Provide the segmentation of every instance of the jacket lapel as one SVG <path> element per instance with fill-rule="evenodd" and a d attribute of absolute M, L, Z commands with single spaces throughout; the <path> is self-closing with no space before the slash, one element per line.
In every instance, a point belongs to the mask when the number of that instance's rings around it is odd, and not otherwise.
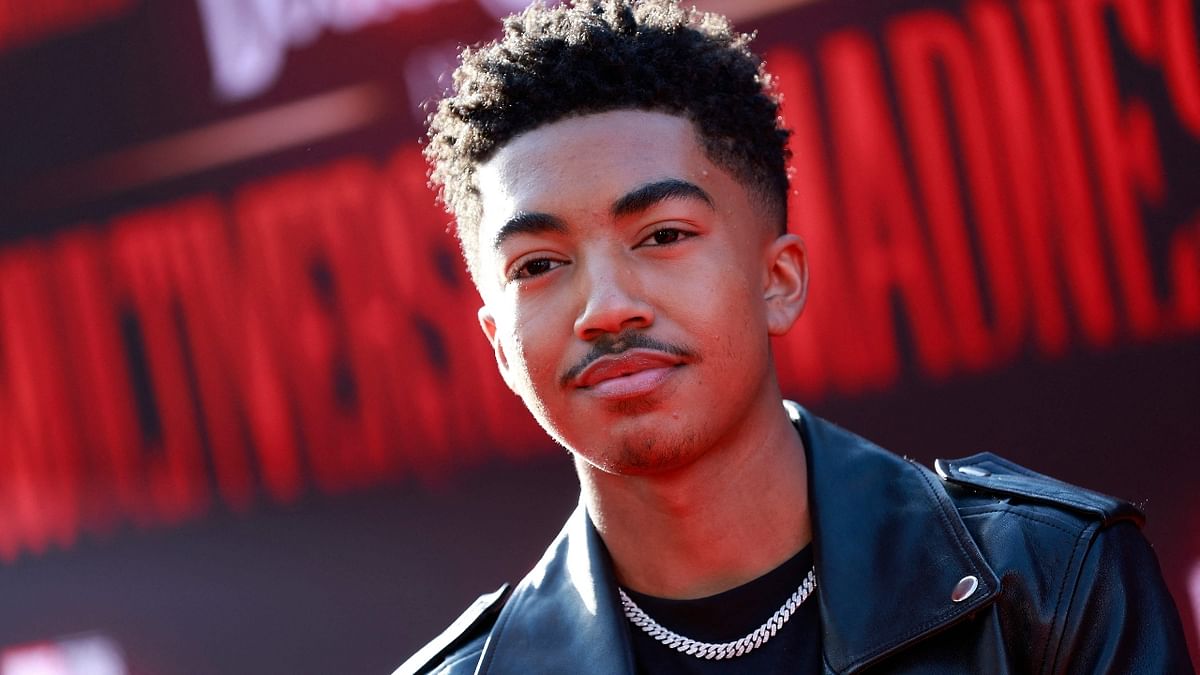
<path fill-rule="evenodd" d="M 480 661 L 477 673 L 499 675 L 541 673 L 580 673 L 633 674 L 634 668 L 623 612 L 617 603 L 616 585 L 607 552 L 581 503 L 539 563 L 519 585 L 498 618 Z"/>
<path fill-rule="evenodd" d="M 789 400 L 785 406 L 800 433 L 807 452 L 810 501 L 825 661 L 832 673 L 851 674 L 894 651 L 945 628 L 993 601 L 1000 583 L 967 532 L 955 508 L 930 472 L 830 423 L 813 416 Z M 498 618 L 481 657 L 477 673 L 495 675 L 561 672 L 594 672 L 618 675 L 635 673 L 626 622 L 619 606 L 609 556 L 581 503 L 534 570 L 520 584 Z M 959 603 L 951 601 L 951 590 L 967 575 L 978 579 L 978 590 Z"/>
<path fill-rule="evenodd" d="M 809 498 L 826 664 L 835 673 L 852 673 L 902 647 L 945 628 L 994 600 L 1000 583 L 968 533 L 953 504 L 929 471 L 811 414 L 789 401 L 786 406 L 801 434 L 807 453 L 809 472 Z M 978 588 L 969 597 L 957 603 L 951 600 L 952 589 L 968 575 L 978 579 Z"/>

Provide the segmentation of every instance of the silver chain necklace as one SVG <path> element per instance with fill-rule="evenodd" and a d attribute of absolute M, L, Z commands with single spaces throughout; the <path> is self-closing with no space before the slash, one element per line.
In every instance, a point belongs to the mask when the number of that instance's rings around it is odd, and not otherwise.
<path fill-rule="evenodd" d="M 647 615 L 626 593 L 624 589 L 618 588 L 626 617 L 634 624 L 662 644 L 674 650 L 700 658 L 718 660 L 741 656 L 766 643 L 788 621 L 795 611 L 810 595 L 816 588 L 815 568 L 810 570 L 800 586 L 774 614 L 764 624 L 740 639 L 723 643 L 709 643 L 693 640 L 678 634 L 666 628 Z"/>

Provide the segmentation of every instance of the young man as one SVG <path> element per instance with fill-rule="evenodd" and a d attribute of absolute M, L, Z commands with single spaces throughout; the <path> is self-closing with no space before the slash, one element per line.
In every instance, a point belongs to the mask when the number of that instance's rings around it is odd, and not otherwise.
<path fill-rule="evenodd" d="M 504 379 L 551 436 L 572 452 L 582 489 L 581 505 L 537 567 L 518 586 L 483 597 L 442 635 L 402 666 L 397 673 L 856 673 L 1190 672 L 1181 627 L 1152 553 L 1138 530 L 1141 514 L 1123 502 L 1043 477 L 987 454 L 937 465 L 938 476 L 782 401 L 768 339 L 788 332 L 804 308 L 808 278 L 804 244 L 786 230 L 786 132 L 777 126 L 777 105 L 760 62 L 722 18 L 684 10 L 669 2 L 605 0 L 549 9 L 535 7 L 508 21 L 502 40 L 464 54 L 454 92 L 433 115 L 428 152 L 484 304 L 478 316 Z"/>

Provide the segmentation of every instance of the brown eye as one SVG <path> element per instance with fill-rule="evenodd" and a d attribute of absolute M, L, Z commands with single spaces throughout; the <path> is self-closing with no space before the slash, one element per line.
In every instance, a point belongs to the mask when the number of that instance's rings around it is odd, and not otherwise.
<path fill-rule="evenodd" d="M 564 264 L 560 262 L 549 258 L 536 258 L 525 263 L 515 270 L 512 276 L 513 279 L 518 279 L 534 277 L 544 274 Z"/>
<path fill-rule="evenodd" d="M 694 235 L 689 232 L 674 228 L 664 228 L 656 231 L 643 241 L 641 245 L 654 246 L 664 246 L 676 243 L 681 240 Z"/>
<path fill-rule="evenodd" d="M 660 245 L 673 243 L 679 239 L 681 235 L 680 230 L 668 229 L 663 229 L 655 232 L 652 237 L 656 244 Z"/>

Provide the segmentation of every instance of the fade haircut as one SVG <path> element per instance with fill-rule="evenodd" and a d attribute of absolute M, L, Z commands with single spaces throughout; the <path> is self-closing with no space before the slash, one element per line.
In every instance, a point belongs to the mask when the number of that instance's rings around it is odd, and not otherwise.
<path fill-rule="evenodd" d="M 503 37 L 491 43 L 465 50 L 453 78 L 454 87 L 429 118 L 429 140 L 423 152 L 431 165 L 430 177 L 457 223 L 456 233 L 473 274 L 477 258 L 481 204 L 474 173 L 478 165 L 519 134 L 568 117 L 624 109 L 658 111 L 690 119 L 710 160 L 730 173 L 762 199 L 781 234 L 786 230 L 788 132 L 779 125 L 778 101 L 761 59 L 747 48 L 752 36 L 735 32 L 725 17 L 679 7 L 676 0 L 582 0 L 548 8 L 539 3 L 505 20 Z"/>

